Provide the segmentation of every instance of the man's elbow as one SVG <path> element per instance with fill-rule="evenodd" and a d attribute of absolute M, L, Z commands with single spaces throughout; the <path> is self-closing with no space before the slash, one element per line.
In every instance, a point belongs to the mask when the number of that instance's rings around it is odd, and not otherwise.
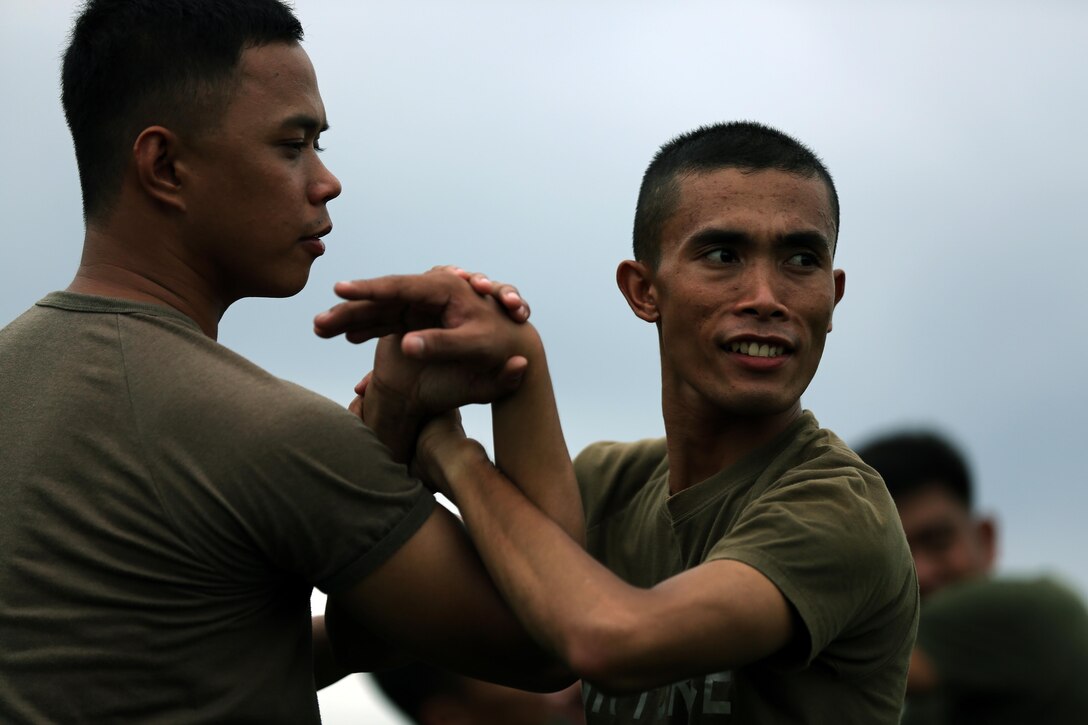
<path fill-rule="evenodd" d="M 642 644 L 638 625 L 634 617 L 602 611 L 598 614 L 588 614 L 563 638 L 562 657 L 573 672 L 579 677 L 591 683 L 603 692 L 616 695 L 634 693 L 659 684 L 638 666 Z"/>

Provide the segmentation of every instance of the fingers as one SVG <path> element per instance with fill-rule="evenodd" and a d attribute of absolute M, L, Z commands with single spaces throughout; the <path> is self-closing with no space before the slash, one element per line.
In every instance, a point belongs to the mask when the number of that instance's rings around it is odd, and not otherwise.
<path fill-rule="evenodd" d="M 498 301 L 512 319 L 517 322 L 524 322 L 529 319 L 530 311 L 529 307 L 514 285 L 491 280 L 485 275 L 481 273 L 468 274 L 467 280 L 474 290 L 480 295 L 490 295 Z"/>
<path fill-rule="evenodd" d="M 441 313 L 455 296 L 465 294 L 462 281 L 453 274 L 429 274 L 425 275 L 399 275 L 337 283 L 333 288 L 336 294 L 347 301 L 314 316 L 314 330 L 317 335 L 326 338 L 350 332 L 349 341 L 359 342 L 392 333 L 440 324 Z"/>
<path fill-rule="evenodd" d="M 531 314 L 529 305 L 522 297 L 516 288 L 512 285 L 506 284 L 501 284 L 495 292 L 496 297 L 513 320 L 520 323 L 528 320 Z"/>
<path fill-rule="evenodd" d="M 348 337 L 353 342 L 358 342 L 392 333 L 398 329 L 403 313 L 403 307 L 364 300 L 339 304 L 314 316 L 314 333 L 321 337 L 328 338 L 341 334 L 356 331 L 361 334 Z"/>
<path fill-rule="evenodd" d="M 497 363 L 503 353 L 498 349 L 492 336 L 469 331 L 465 328 L 428 328 L 407 333 L 401 339 L 401 350 L 406 357 L 427 362 L 433 362 L 492 359 Z"/>
<path fill-rule="evenodd" d="M 459 267 L 451 265 L 441 265 L 432 268 L 429 272 L 444 272 L 452 274 L 463 280 L 468 281 L 473 290 L 482 295 L 490 295 L 498 301 L 514 321 L 521 322 L 528 320 L 530 313 L 530 308 L 514 285 L 492 280 L 482 273 L 470 273 Z"/>
<path fill-rule="evenodd" d="M 370 371 L 355 385 L 354 392 L 361 397 L 365 396 L 366 391 L 374 371 Z"/>
<path fill-rule="evenodd" d="M 437 265 L 428 270 L 428 272 L 447 272 L 455 275 L 467 281 L 471 274 L 459 267 L 452 265 Z"/>
<path fill-rule="evenodd" d="M 531 310 L 514 285 L 492 281 L 481 273 L 470 274 L 457 267 L 442 266 L 422 275 L 394 275 L 372 279 L 338 282 L 334 287 L 335 293 L 346 301 L 314 316 L 314 331 L 318 336 L 328 338 L 344 334 L 350 342 L 357 343 L 394 333 L 442 326 L 442 315 L 459 296 L 464 302 L 464 280 L 477 294 L 494 297 L 511 320 L 521 323 L 528 320 Z"/>

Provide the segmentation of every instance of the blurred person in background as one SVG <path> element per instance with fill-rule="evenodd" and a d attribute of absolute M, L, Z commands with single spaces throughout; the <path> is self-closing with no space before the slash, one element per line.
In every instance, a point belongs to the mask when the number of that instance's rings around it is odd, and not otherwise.
<path fill-rule="evenodd" d="M 577 683 L 556 693 L 536 693 L 507 687 L 459 675 L 450 671 L 418 662 L 402 667 L 375 672 L 370 675 L 388 700 L 413 723 L 420 725 L 583 725 L 585 721 L 582 709 L 581 689 Z"/>
<path fill-rule="evenodd" d="M 975 513 L 973 480 L 965 457 L 949 440 L 930 430 L 906 430 L 877 437 L 856 449 L 860 456 L 880 473 L 896 503 L 916 567 L 923 602 L 917 642 L 909 671 L 907 705 L 903 721 L 906 725 L 1011 724 L 1081 725 L 1088 722 L 1088 691 L 1082 680 L 1088 669 L 1088 612 L 1079 596 L 1051 577 L 993 577 L 998 535 L 995 519 Z"/>

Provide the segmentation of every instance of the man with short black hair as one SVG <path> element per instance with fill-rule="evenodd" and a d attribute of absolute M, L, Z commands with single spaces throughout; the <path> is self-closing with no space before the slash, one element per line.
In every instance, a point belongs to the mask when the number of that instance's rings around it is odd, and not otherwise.
<path fill-rule="evenodd" d="M 904 430 L 885 434 L 862 445 L 857 452 L 882 475 L 897 506 L 917 570 L 923 602 L 917 646 L 911 658 L 905 725 L 1046 723 L 1052 725 L 1083 723 L 1088 715 L 1088 694 L 1078 676 L 1088 668 L 1088 612 L 1080 598 L 1064 585 L 1050 577 L 991 577 L 996 555 L 996 521 L 975 513 L 972 477 L 962 453 L 946 438 L 930 430 Z"/>
<path fill-rule="evenodd" d="M 418 431 L 402 426 L 408 415 L 503 396 L 496 421 L 532 400 L 531 431 L 556 460 L 547 492 L 536 499 L 578 537 L 582 518 L 535 332 L 450 273 L 435 272 L 447 303 L 447 340 L 473 357 L 475 385 L 447 386 L 367 411 L 368 430 L 355 414 L 265 371 L 215 342 L 219 320 L 230 305 L 245 296 L 290 296 L 301 290 L 332 226 L 326 206 L 342 189 L 317 155 L 327 116 L 297 18 L 278 0 L 90 0 L 75 23 L 63 70 L 63 104 L 73 135 L 84 198 L 86 230 L 81 263 L 68 289 L 47 296 L 0 332 L 0 542 L 0 722 L 318 722 L 316 686 L 384 661 L 392 642 L 398 648 L 480 677 L 550 690 L 572 678 L 533 643 L 496 593 L 459 523 L 404 468 Z M 310 597 L 314 586 L 328 593 L 328 619 L 310 620 Z M 494 295 L 521 321 L 528 311 L 513 290 L 499 288 Z M 556 509 L 548 508 L 555 491 L 565 493 Z"/>
<path fill-rule="evenodd" d="M 838 203 L 830 175 L 811 151 L 781 132 L 750 122 L 700 128 L 663 146 L 646 173 L 636 213 L 635 260 L 620 262 L 616 278 L 636 316 L 656 326 L 660 346 L 665 439 L 594 444 L 575 461 L 587 519 L 588 555 L 504 475 L 503 458 L 534 443 L 518 428 L 496 440 L 496 467 L 452 418 L 439 418 L 425 429 L 417 451 L 420 469 L 455 500 L 494 580 L 535 637 L 582 677 L 588 723 L 898 723 L 917 618 L 917 582 L 893 503 L 876 473 L 801 406 L 800 397 L 817 370 L 835 306 L 843 296 L 846 275 L 832 266 L 838 234 Z M 421 295 L 422 282 L 387 280 L 353 282 L 339 291 L 352 300 L 318 322 L 323 334 L 351 331 L 358 338 L 368 335 L 365 305 Z M 436 353 L 425 343 L 403 353 L 419 359 Z"/>

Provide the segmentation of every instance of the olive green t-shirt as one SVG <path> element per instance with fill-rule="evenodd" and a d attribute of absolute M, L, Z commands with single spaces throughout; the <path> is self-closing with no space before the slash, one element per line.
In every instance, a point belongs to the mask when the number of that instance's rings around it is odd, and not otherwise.
<path fill-rule="evenodd" d="M 908 698 L 903 725 L 1020 725 L 1026 723 L 1053 725 L 1082 725 L 1088 722 L 1088 689 L 1083 682 L 1088 669 L 1088 613 L 1082 600 L 1068 588 L 1051 578 L 983 578 L 948 587 L 928 597 L 922 607 L 917 646 L 930 658 L 940 684 L 935 692 Z"/>
<path fill-rule="evenodd" d="M 575 461 L 587 518 L 588 551 L 633 586 L 649 587 L 710 560 L 734 559 L 756 568 L 777 586 L 794 609 L 800 625 L 792 643 L 775 656 L 731 671 L 711 674 L 631 696 L 609 697 L 589 682 L 582 686 L 588 723 L 799 723 L 858 724 L 898 723 L 908 663 L 917 625 L 918 589 L 911 558 L 895 508 L 880 477 L 831 432 L 821 429 L 807 411 L 775 440 L 711 478 L 670 497 L 665 439 L 629 443 L 598 443 L 587 448 Z"/>
<path fill-rule="evenodd" d="M 332 594 L 360 581 L 412 535 L 432 511 L 433 499 L 352 414 L 327 399 L 275 377 L 205 336 L 192 320 L 164 306 L 56 292 L 0 331 L 0 714 L 0 722 L 318 722 L 312 663 L 310 596 L 314 586 Z"/>

